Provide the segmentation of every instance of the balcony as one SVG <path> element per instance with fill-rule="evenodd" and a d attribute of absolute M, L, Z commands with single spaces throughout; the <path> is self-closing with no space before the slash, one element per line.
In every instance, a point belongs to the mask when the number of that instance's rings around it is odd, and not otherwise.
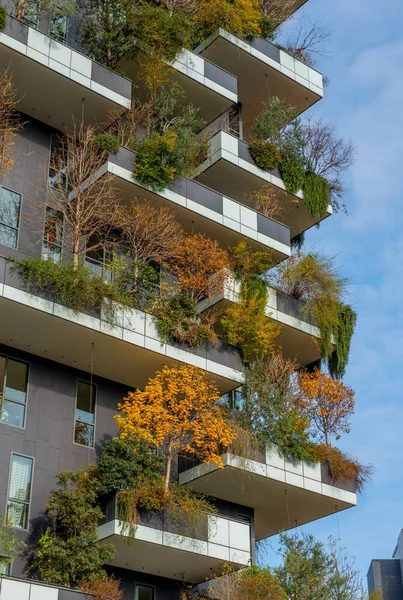
<path fill-rule="evenodd" d="M 350 482 L 336 483 L 330 479 L 328 465 L 301 461 L 292 461 L 285 458 L 275 446 L 269 446 L 261 456 L 252 460 L 228 453 L 223 455 L 224 469 L 219 469 L 213 464 L 203 464 L 189 467 L 189 462 L 184 459 L 179 464 L 179 483 L 191 489 L 210 496 L 234 502 L 239 502 L 254 509 L 256 540 L 260 540 L 290 529 L 339 512 L 357 504 L 355 486 Z"/>
<path fill-rule="evenodd" d="M 210 60 L 238 77 L 238 99 L 242 105 L 244 124 L 244 134 L 250 135 L 255 119 L 262 109 L 262 103 L 266 102 L 273 96 L 289 102 L 296 109 L 296 113 L 300 114 L 309 108 L 323 97 L 323 84 L 322 75 L 315 70 L 291 56 L 267 40 L 260 38 L 256 38 L 249 41 L 242 40 L 222 29 L 219 30 L 196 49 L 196 53 Z"/>
<path fill-rule="evenodd" d="M 171 81 L 177 83 L 183 88 L 185 95 L 182 106 L 178 103 L 180 112 L 185 104 L 192 104 L 199 109 L 198 115 L 208 123 L 230 107 L 234 103 L 238 102 L 238 86 L 237 77 L 219 66 L 184 48 L 173 63 L 169 63 L 172 68 L 170 75 Z M 145 94 L 144 84 L 140 66 L 136 58 L 130 58 L 120 61 L 119 66 L 136 85 L 140 96 Z"/>
<path fill-rule="evenodd" d="M 306 366 L 319 360 L 321 356 L 321 335 L 320 330 L 313 322 L 311 317 L 307 313 L 305 303 L 288 295 L 269 287 L 266 308 L 266 315 L 281 327 L 280 335 L 276 339 L 276 345 L 280 348 L 285 358 L 297 360 L 299 365 Z M 241 283 L 229 276 L 225 283 L 222 295 L 217 295 L 212 299 L 201 302 L 198 307 L 200 311 L 207 310 L 217 303 L 223 303 L 238 302 L 241 290 Z"/>
<path fill-rule="evenodd" d="M 98 528 L 98 538 L 101 542 L 114 544 L 116 552 L 110 564 L 115 566 L 194 584 L 203 582 L 221 570 L 221 565 L 225 563 L 235 570 L 247 566 L 252 559 L 251 542 L 251 524 L 230 518 L 221 514 L 203 515 L 196 528 L 177 526 L 165 511 L 153 512 L 139 512 L 133 540 L 128 539 L 129 534 L 127 526 L 119 521 L 116 496 L 108 503 L 105 522 Z"/>
<path fill-rule="evenodd" d="M 93 600 L 92 596 L 83 593 L 77 590 L 66 588 L 57 587 L 37 582 L 3 576 L 0 579 L 0 600 Z"/>
<path fill-rule="evenodd" d="M 206 371 L 210 379 L 216 383 L 221 393 L 236 388 L 243 379 L 241 354 L 238 349 L 223 343 L 215 345 L 207 344 L 194 348 L 181 344 L 161 342 L 151 316 L 139 310 L 119 306 L 112 324 L 104 306 L 95 314 L 77 313 L 59 304 L 52 299 L 26 292 L 26 287 L 10 261 L 0 257 L 0 343 L 88 372 L 90 371 L 92 343 L 94 347 L 93 373 L 99 376 L 121 383 L 131 388 L 143 388 L 150 377 L 165 364 L 191 364 Z"/>
<path fill-rule="evenodd" d="M 266 170 L 257 167 L 250 153 L 248 144 L 224 131 L 219 131 L 210 139 L 210 154 L 208 160 L 199 167 L 196 179 L 207 186 L 245 205 L 251 206 L 248 196 L 258 191 L 266 184 L 271 184 L 284 206 L 285 216 L 281 219 L 290 229 L 291 238 L 305 231 L 323 220 L 312 216 L 303 201 L 303 190 L 294 195 L 286 191 L 278 169 Z M 332 215 L 332 208 L 329 204 L 326 217 Z"/>
<path fill-rule="evenodd" d="M 85 123 L 105 122 L 113 109 L 115 113 L 131 106 L 131 82 L 125 78 L 88 58 L 67 46 L 52 39 L 13 17 L 8 16 L 6 28 L 0 35 L 0 71 L 9 68 L 20 99 L 19 106 L 22 112 L 60 130 L 71 124 L 72 117 L 78 120 L 84 119 Z"/>
<path fill-rule="evenodd" d="M 288 227 L 240 204 L 194 181 L 181 177 L 176 180 L 164 190 L 159 192 L 154 192 L 148 189 L 134 179 L 132 175 L 136 153 L 126 148 L 120 147 L 119 153 L 109 155 L 107 170 L 116 176 L 117 186 L 124 202 L 128 202 L 135 197 L 147 199 L 161 206 L 169 207 L 175 214 L 178 220 L 190 234 L 200 232 L 218 241 L 223 247 L 234 246 L 247 236 L 252 249 L 261 251 L 270 248 L 273 253 L 273 261 L 278 262 L 290 256 L 290 232 Z"/>

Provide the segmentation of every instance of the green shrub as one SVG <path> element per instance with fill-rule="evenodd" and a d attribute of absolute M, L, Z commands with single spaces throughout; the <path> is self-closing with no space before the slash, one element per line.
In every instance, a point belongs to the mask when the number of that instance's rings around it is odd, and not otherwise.
<path fill-rule="evenodd" d="M 277 148 L 273 144 L 257 139 L 250 142 L 250 153 L 253 159 L 258 167 L 263 169 L 268 170 L 278 167 L 281 161 L 281 155 Z"/>
<path fill-rule="evenodd" d="M 262 141 L 267 141 L 273 144 L 277 147 L 281 147 L 281 140 L 288 125 L 295 116 L 295 108 L 289 103 L 281 100 L 277 97 L 273 97 L 266 103 L 265 103 L 262 110 L 256 118 L 253 128 L 253 132 L 256 138 Z"/>
<path fill-rule="evenodd" d="M 118 136 L 112 133 L 106 132 L 104 133 L 100 133 L 94 136 L 91 143 L 92 147 L 93 147 L 102 152 L 111 153 L 116 154 L 119 150 L 119 140 Z"/>
<path fill-rule="evenodd" d="M 303 191 L 304 191 L 304 203 L 308 208 L 312 217 L 323 218 L 326 214 L 328 205 L 330 202 L 330 196 L 331 192 L 329 183 L 325 178 L 310 171 L 308 171 L 305 176 Z"/>
<path fill-rule="evenodd" d="M 285 186 L 287 191 L 292 194 L 296 194 L 303 186 L 305 177 L 305 171 L 302 165 L 298 162 L 290 158 L 284 157 L 281 161 L 279 165 L 281 175 Z"/>
<path fill-rule="evenodd" d="M 153 134 L 150 138 L 146 138 L 136 145 L 136 160 L 133 175 L 139 182 L 146 185 L 155 191 L 165 189 L 174 178 L 177 171 L 173 165 L 174 159 L 175 143 L 178 136 L 173 131 L 165 135 Z"/>
<path fill-rule="evenodd" d="M 0 31 L 4 30 L 6 26 L 7 22 L 7 14 L 6 9 L 2 6 L 0 6 Z"/>
<path fill-rule="evenodd" d="M 93 271 L 82 265 L 75 266 L 71 263 L 55 263 L 51 260 L 43 260 L 39 258 L 30 258 L 23 260 L 14 260 L 15 266 L 27 287 L 27 291 L 39 292 L 51 297 L 55 301 L 60 303 L 76 312 L 80 312 L 84 310 L 100 310 L 104 299 L 129 305 L 133 304 L 130 294 L 120 290 L 117 282 L 107 283 L 100 277 L 94 275 Z M 112 312 L 110 316 L 113 317 L 113 309 L 109 308 Z"/>
<path fill-rule="evenodd" d="M 260 21 L 261 36 L 273 42 L 276 35 L 276 26 L 274 22 L 269 18 L 265 17 L 263 17 Z"/>
<path fill-rule="evenodd" d="M 203 322 L 202 317 L 197 314 L 196 303 L 194 299 L 186 293 L 181 292 L 176 295 L 161 297 L 154 310 L 156 327 L 160 336 L 163 341 L 173 340 L 187 344 L 191 346 L 196 347 L 206 342 L 217 343 L 217 336 L 211 326 L 208 322 Z"/>
<path fill-rule="evenodd" d="M 352 309 L 350 305 L 340 303 L 338 310 L 338 322 L 335 328 L 334 326 L 333 334 L 335 339 L 336 349 L 335 355 L 332 360 L 329 361 L 329 369 L 333 377 L 340 379 L 344 376 L 348 362 L 352 337 L 355 329 L 357 318 L 357 313 Z"/>
<path fill-rule="evenodd" d="M 142 5 L 134 7 L 129 13 L 129 25 L 133 33 L 133 37 L 137 39 L 141 48 L 160 58 L 170 61 L 174 61 L 179 51 L 184 47 L 191 48 L 193 44 L 195 28 L 194 20 L 191 19 L 181 11 L 176 11 L 171 15 L 164 8 L 144 3 Z"/>

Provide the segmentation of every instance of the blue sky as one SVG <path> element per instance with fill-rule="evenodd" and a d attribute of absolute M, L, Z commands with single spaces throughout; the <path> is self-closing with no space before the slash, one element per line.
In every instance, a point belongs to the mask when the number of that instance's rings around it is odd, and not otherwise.
<path fill-rule="evenodd" d="M 307 238 L 305 247 L 320 249 L 335 257 L 344 274 L 350 278 L 351 303 L 358 313 L 359 318 L 345 381 L 356 390 L 356 412 L 352 421 L 352 432 L 338 443 L 342 449 L 358 457 L 360 461 L 374 465 L 374 476 L 359 500 L 358 507 L 339 514 L 340 541 L 356 559 L 356 565 L 365 577 L 371 558 L 390 558 L 403 522 L 402 514 L 403 482 L 403 202 L 403 0 L 310 0 L 294 17 L 317 20 L 332 33 L 326 44 L 331 55 L 318 61 L 317 69 L 329 77 L 330 84 L 325 90 L 325 98 L 315 106 L 314 113 L 337 125 L 340 136 L 352 139 L 357 148 L 357 159 L 349 174 L 345 200 L 349 210 L 349 216 L 337 215 L 324 222 L 318 231 L 314 229 Z M 338 536 L 337 518 L 332 516 L 301 529 L 313 533 L 324 541 L 330 535 Z M 273 556 L 269 552 L 268 559 L 273 563 Z"/>

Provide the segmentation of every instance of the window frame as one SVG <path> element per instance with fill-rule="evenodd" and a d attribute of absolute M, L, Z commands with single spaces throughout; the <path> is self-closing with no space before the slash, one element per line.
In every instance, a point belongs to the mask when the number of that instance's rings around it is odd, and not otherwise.
<path fill-rule="evenodd" d="M 0 351 L 0 358 L 2 357 L 6 359 L 6 367 L 5 371 L 4 384 L 6 384 L 8 365 L 8 361 L 12 360 L 15 362 L 19 362 L 27 366 L 26 393 L 26 399 L 25 404 L 16 400 L 9 400 L 4 397 L 4 388 L 0 392 L 0 425 L 7 425 L 19 429 L 24 430 L 26 425 L 27 414 L 28 404 L 29 388 L 31 364 L 30 362 L 22 360 L 11 355 L 5 354 Z M 24 421 L 22 426 L 12 424 L 2 420 L 1 414 L 4 400 L 23 406 L 25 406 L 24 417 Z"/>
<path fill-rule="evenodd" d="M 49 252 L 51 250 L 51 246 L 60 249 L 60 257 L 58 263 L 62 262 L 63 252 L 64 230 L 64 222 L 63 213 L 59 210 L 54 208 L 49 205 L 46 205 L 45 208 L 44 227 L 43 231 L 42 248 L 42 257 L 47 259 L 45 260 L 51 259 L 56 262 Z M 47 242 L 46 237 L 46 232 L 48 211 L 58 212 L 61 216 L 61 235 L 60 244 L 56 243 Z"/>
<path fill-rule="evenodd" d="M 13 456 L 17 456 L 31 460 L 31 470 L 30 489 L 29 498 L 28 502 L 20 501 L 16 501 L 21 504 L 28 505 L 27 518 L 27 528 L 21 528 L 9 525 L 6 525 L 11 529 L 19 531 L 29 531 L 29 527 L 31 512 L 32 497 L 34 476 L 35 462 L 35 457 L 34 457 L 13 451 L 10 454 L 9 469 L 8 482 L 6 500 L 6 504 L 4 516 L 4 521 L 6 524 L 7 520 L 8 504 L 10 499 L 9 495 L 12 471 Z"/>
<path fill-rule="evenodd" d="M 51 133 L 49 140 L 49 154 L 47 174 L 47 182 L 46 187 L 50 187 L 56 191 L 62 187 L 63 189 L 68 190 L 68 165 L 65 165 L 62 169 L 57 172 L 51 178 L 50 174 L 52 157 L 52 140 L 56 140 L 60 145 L 62 136 L 55 133 Z M 61 180 L 63 184 L 58 185 L 57 181 L 55 186 L 51 181 L 59 178 L 60 177 L 65 178 Z"/>
<path fill-rule="evenodd" d="M 82 448 L 94 449 L 95 447 L 96 418 L 97 405 L 98 389 L 98 385 L 95 383 L 87 380 L 83 378 L 77 378 L 76 382 L 75 401 L 74 415 L 73 430 L 73 444 L 74 444 Z M 76 418 L 77 405 L 78 397 L 78 388 L 79 382 L 86 383 L 84 384 L 92 385 L 95 391 L 94 410 L 94 422 L 92 425 Z M 85 444 L 81 444 L 75 441 L 76 421 L 90 425 L 93 427 L 93 445 L 91 446 Z"/>
<path fill-rule="evenodd" d="M 155 585 L 149 584 L 144 583 L 135 581 L 134 592 L 134 599 L 137 600 L 137 590 L 138 586 L 140 586 L 146 588 L 152 589 L 152 600 L 156 600 L 156 587 Z"/>
<path fill-rule="evenodd" d="M 59 43 L 67 45 L 67 37 L 69 32 L 70 24 L 70 20 L 69 16 L 60 14 L 61 12 L 59 9 L 59 16 L 57 13 L 57 8 L 55 11 L 49 18 L 49 37 L 58 42 Z M 62 38 L 56 35 L 52 30 L 52 19 L 64 19 L 64 29 Z"/>
<path fill-rule="evenodd" d="M 0 225 L 6 228 L 16 231 L 16 246 L 9 246 L 4 244 L 0 244 L 6 247 L 11 249 L 18 250 L 20 238 L 20 226 L 22 221 L 21 217 L 23 202 L 23 193 L 18 192 L 11 188 L 0 184 L 0 201 L 1 199 L 1 191 L 4 189 L 20 196 L 20 202 L 18 218 L 18 224 L 16 228 L 0 221 Z"/>

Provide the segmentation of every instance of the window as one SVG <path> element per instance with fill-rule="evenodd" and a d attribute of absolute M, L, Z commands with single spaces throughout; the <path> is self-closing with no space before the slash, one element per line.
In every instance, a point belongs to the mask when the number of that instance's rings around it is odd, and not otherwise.
<path fill-rule="evenodd" d="M 107 267 L 112 261 L 112 257 L 111 253 L 107 251 L 105 247 L 99 247 L 86 253 L 85 258 L 85 265 L 93 271 L 97 275 L 104 278 L 105 280 L 110 281 L 112 280 L 112 275 L 111 271 Z M 99 239 L 96 233 L 88 242 L 88 246 L 90 247 L 98 243 Z"/>
<path fill-rule="evenodd" d="M 1 409 L 0 420 L 3 422 L 16 427 L 24 427 L 27 396 L 28 370 L 28 365 L 24 363 L 0 355 L 0 405 Z"/>
<path fill-rule="evenodd" d="M 56 40 L 60 42 L 65 43 L 67 38 L 68 26 L 68 17 L 63 15 L 59 11 L 50 17 L 49 28 L 50 26 L 50 36 Z"/>
<path fill-rule="evenodd" d="M 77 394 L 75 420 L 75 425 L 74 440 L 76 443 L 90 447 L 93 447 L 94 443 L 95 408 L 96 394 L 96 390 L 95 386 L 83 381 L 79 380 L 77 386 Z"/>
<path fill-rule="evenodd" d="M 26 7 L 24 16 L 23 21 L 28 25 L 36 29 L 38 25 L 39 11 L 39 1 L 34 1 L 28 0 Z"/>
<path fill-rule="evenodd" d="M 220 403 L 228 408 L 237 410 L 241 410 L 244 404 L 244 396 L 242 391 L 242 387 L 230 391 L 226 393 L 220 397 Z"/>
<path fill-rule="evenodd" d="M 51 259 L 55 262 L 60 262 L 62 253 L 63 220 L 63 216 L 61 212 L 46 206 L 45 225 L 43 247 L 43 255 Z"/>
<path fill-rule="evenodd" d="M 2 187 L 0 189 L 0 243 L 11 248 L 17 248 L 18 231 L 20 217 L 21 199 L 21 195 L 6 188 Z"/>
<path fill-rule="evenodd" d="M 48 173 L 48 185 L 57 189 L 60 188 L 65 188 L 67 184 L 65 152 L 62 139 L 58 136 L 52 134 L 51 138 L 50 157 Z"/>
<path fill-rule="evenodd" d="M 0 576 L 5 575 L 10 575 L 11 569 L 11 564 L 10 560 L 6 557 L 4 556 L 0 556 Z"/>
<path fill-rule="evenodd" d="M 135 600 L 154 600 L 154 589 L 153 587 L 140 584 L 136 584 Z"/>
<path fill-rule="evenodd" d="M 23 529 L 27 529 L 28 525 L 30 497 L 31 490 L 32 476 L 33 459 L 28 457 L 12 454 L 7 507 L 6 523 L 8 526 Z"/>

